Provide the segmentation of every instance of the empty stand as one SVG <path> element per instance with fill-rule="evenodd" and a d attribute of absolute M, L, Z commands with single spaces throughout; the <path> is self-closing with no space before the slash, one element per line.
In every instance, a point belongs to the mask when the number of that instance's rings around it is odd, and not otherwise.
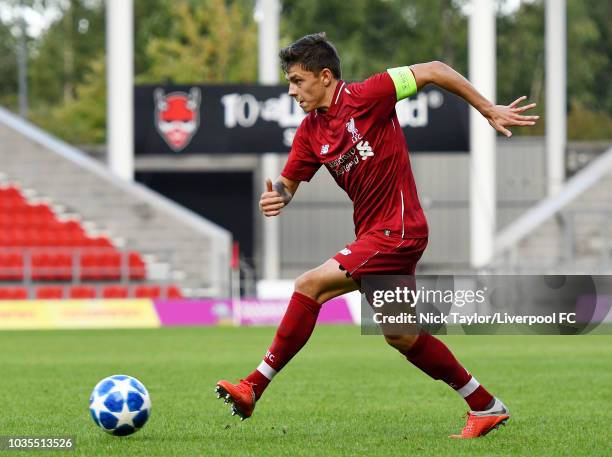
<path fill-rule="evenodd" d="M 97 294 L 95 286 L 89 285 L 81 285 L 77 286 L 71 286 L 69 290 L 69 298 L 79 299 L 92 298 L 96 298 Z"/>
<path fill-rule="evenodd" d="M 229 292 L 229 262 L 231 251 L 231 234 L 226 230 L 140 184 L 126 181 L 116 176 L 104 165 L 89 157 L 82 151 L 54 137 L 40 128 L 0 107 L 0 147 L 1 180 L 4 173 L 4 183 L 18 183 L 22 189 L 35 189 L 38 194 L 47 197 L 83 219 L 126 241 L 127 243 L 114 246 L 147 254 L 145 281 L 165 281 L 168 276 L 180 277 L 181 285 L 198 294 L 225 298 Z M 91 239 L 98 238 L 88 226 L 84 229 Z M 15 193 L 13 199 L 18 200 L 21 196 Z"/>
<path fill-rule="evenodd" d="M 28 291 L 26 287 L 0 287 L 0 300 L 20 300 L 28 298 Z"/>
<path fill-rule="evenodd" d="M 40 299 L 59 299 L 64 298 L 64 290 L 63 286 L 52 286 L 46 285 L 48 286 L 40 286 L 36 287 L 35 292 L 35 298 Z"/>
<path fill-rule="evenodd" d="M 137 285 L 134 290 L 134 296 L 138 298 L 151 298 L 155 299 L 161 297 L 161 287 L 154 285 Z"/>
<path fill-rule="evenodd" d="M 128 287 L 121 285 L 110 285 L 108 286 L 104 286 L 102 290 L 102 297 L 110 299 L 115 298 L 126 298 L 129 296 L 128 291 Z"/>
<path fill-rule="evenodd" d="M 33 296 L 30 296 L 28 288 L 24 286 L 4 286 L 0 285 L 0 300 L 24 300 L 29 298 L 42 299 L 93 299 L 97 298 L 112 299 L 137 298 L 160 299 L 176 299 L 183 298 L 181 290 L 175 285 L 158 285 L 154 284 L 142 285 L 130 287 L 126 285 L 116 284 L 105 285 L 95 284 L 63 285 L 54 284 L 52 285 L 41 285 L 35 286 Z"/>
<path fill-rule="evenodd" d="M 0 281 L 21 281 L 24 275 L 23 268 L 24 263 L 23 260 L 23 254 L 20 252 L 4 252 L 0 251 Z"/>
<path fill-rule="evenodd" d="M 175 298 L 183 295 L 176 285 L 166 286 L 147 283 L 147 265 L 142 255 L 136 251 L 120 251 L 107 236 L 90 236 L 78 219 L 60 220 L 48 203 L 31 203 L 16 185 L 0 186 L 0 299 L 24 299 L 31 295 L 36 298 L 45 299 L 70 298 L 124 298 L 133 296 L 152 298 L 171 296 Z M 46 282 L 55 284 L 35 285 L 33 294 L 29 294 L 26 285 Z M 105 283 L 120 282 L 122 284 L 79 284 L 84 281 Z M 139 283 L 131 288 L 126 285 L 134 282 Z M 10 284 L 17 282 L 21 285 Z"/>

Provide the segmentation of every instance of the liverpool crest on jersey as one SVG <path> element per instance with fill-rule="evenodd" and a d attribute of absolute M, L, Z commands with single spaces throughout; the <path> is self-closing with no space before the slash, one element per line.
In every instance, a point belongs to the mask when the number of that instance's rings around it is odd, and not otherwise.
<path fill-rule="evenodd" d="M 353 143 L 354 142 L 356 142 L 362 139 L 362 137 L 357 128 L 355 124 L 355 120 L 352 116 L 349 121 L 346 124 L 347 131 L 351 134 Z"/>

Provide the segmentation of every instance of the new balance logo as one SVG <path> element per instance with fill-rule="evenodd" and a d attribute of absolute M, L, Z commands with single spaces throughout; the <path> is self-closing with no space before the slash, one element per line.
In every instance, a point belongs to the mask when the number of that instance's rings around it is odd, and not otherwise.
<path fill-rule="evenodd" d="M 338 252 L 342 253 L 341 254 L 346 256 L 351 254 L 353 252 L 350 249 L 346 248 L 345 248 Z"/>
<path fill-rule="evenodd" d="M 353 143 L 354 142 L 356 142 L 362 139 L 361 135 L 358 131 L 357 127 L 356 127 L 354 118 L 351 117 L 349 121 L 346 124 L 347 131 L 351 134 Z"/>
<path fill-rule="evenodd" d="M 363 160 L 365 160 L 369 157 L 374 155 L 374 152 L 370 146 L 368 141 L 362 141 L 356 145 L 356 147 L 362 159 Z"/>

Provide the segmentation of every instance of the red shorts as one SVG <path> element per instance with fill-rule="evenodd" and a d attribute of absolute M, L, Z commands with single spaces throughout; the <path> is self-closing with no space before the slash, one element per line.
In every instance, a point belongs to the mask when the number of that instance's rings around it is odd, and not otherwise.
<path fill-rule="evenodd" d="M 428 238 L 402 238 L 392 234 L 386 236 L 383 230 L 368 233 L 347 246 L 333 257 L 347 273 L 350 277 L 358 283 L 363 275 L 384 274 L 407 275 L 414 275 L 417 262 L 421 257 L 428 243 Z"/>

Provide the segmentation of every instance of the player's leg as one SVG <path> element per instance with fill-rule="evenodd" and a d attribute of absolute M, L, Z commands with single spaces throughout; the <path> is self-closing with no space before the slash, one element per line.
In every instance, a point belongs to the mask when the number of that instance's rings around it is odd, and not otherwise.
<path fill-rule="evenodd" d="M 326 301 L 343 294 L 357 289 L 358 285 L 341 271 L 337 260 L 331 259 L 322 265 L 301 275 L 295 282 L 295 289 L 283 318 L 278 328 L 271 346 L 257 369 L 247 377 L 247 381 L 253 382 L 256 395 L 258 399 L 270 381 L 291 359 L 307 342 L 314 328 L 320 309 Z"/>
<path fill-rule="evenodd" d="M 489 409 L 494 403 L 494 397 L 462 366 L 449 349 L 442 341 L 426 332 L 422 332 L 418 335 L 385 335 L 386 342 L 404 355 L 408 361 L 436 380 L 441 380 L 447 384 L 463 397 L 473 411 L 481 411 Z"/>
<path fill-rule="evenodd" d="M 226 397 L 226 402 L 232 401 L 233 405 L 232 412 L 244 418 L 249 417 L 252 413 L 256 401 L 261 395 L 272 379 L 291 359 L 305 345 L 313 331 L 321 307 L 326 301 L 343 294 L 358 289 L 357 283 L 347 276 L 339 267 L 339 263 L 335 259 L 330 259 L 322 265 L 301 275 L 295 282 L 295 289 L 272 343 L 263 360 L 257 368 L 238 385 L 234 385 L 226 381 L 219 381 L 217 388 L 218 395 Z"/>
<path fill-rule="evenodd" d="M 492 396 L 462 365 L 454 356 L 450 350 L 442 341 L 426 332 L 422 332 L 418 334 L 385 334 L 386 342 L 404 355 L 408 361 L 436 380 L 441 380 L 451 387 L 468 403 L 470 410 L 467 424 L 460 435 L 453 435 L 454 438 L 473 438 L 485 435 L 491 430 L 505 423 L 509 417 L 508 410 L 500 400 Z"/>
<path fill-rule="evenodd" d="M 405 356 L 407 360 L 434 379 L 443 381 L 456 391 L 468 404 L 471 410 L 468 419 L 468 423 L 461 435 L 455 436 L 462 438 L 482 436 L 506 421 L 509 417 L 507 409 L 500 400 L 493 397 L 459 362 L 450 350 L 442 341 L 426 332 L 420 332 L 418 328 L 402 328 L 399 332 L 397 324 L 386 327 L 383 323 L 381 327 L 387 343 Z M 407 240 L 395 250 L 390 250 L 370 259 L 368 263 L 354 274 L 355 278 L 368 274 L 396 274 L 403 273 L 403 277 L 395 278 L 387 287 L 403 286 L 416 289 L 414 278 L 416 265 L 427 243 L 417 240 Z M 362 289 L 369 298 L 368 283 L 362 281 Z"/>
<path fill-rule="evenodd" d="M 493 429 L 505 423 L 509 417 L 508 410 L 502 402 L 491 395 L 458 361 L 447 346 L 440 340 L 426 332 L 400 333 L 390 333 L 381 325 L 386 342 L 405 356 L 407 360 L 435 380 L 441 380 L 451 387 L 468 403 L 470 410 L 468 417 L 468 422 L 461 435 L 453 435 L 454 438 L 473 438 L 484 435 Z"/>

